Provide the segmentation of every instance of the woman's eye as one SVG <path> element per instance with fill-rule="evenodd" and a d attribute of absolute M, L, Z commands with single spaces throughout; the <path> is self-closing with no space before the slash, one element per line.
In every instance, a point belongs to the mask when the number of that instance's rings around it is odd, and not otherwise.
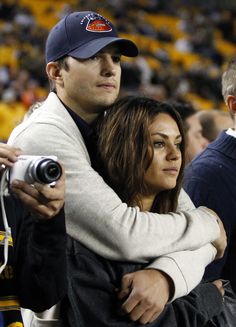
<path fill-rule="evenodd" d="M 153 143 L 155 148 L 161 148 L 165 146 L 163 145 L 165 145 L 163 141 L 156 141 Z"/>
<path fill-rule="evenodd" d="M 176 144 L 175 143 L 176 148 L 181 149 L 182 142 L 181 144 L 181 142 Z"/>

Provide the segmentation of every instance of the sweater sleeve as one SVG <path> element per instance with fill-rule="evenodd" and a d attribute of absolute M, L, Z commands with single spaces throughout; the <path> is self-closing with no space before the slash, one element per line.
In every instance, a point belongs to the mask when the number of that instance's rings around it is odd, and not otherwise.
<path fill-rule="evenodd" d="M 203 276 L 205 268 L 208 264 L 214 260 L 216 253 L 215 247 L 210 244 L 207 244 L 199 249 L 191 251 L 182 251 L 169 254 L 158 258 L 146 267 L 160 270 L 164 272 L 171 277 L 175 287 L 174 292 L 173 298 L 170 300 L 172 301 L 183 296 L 188 294 L 192 290 L 199 284 Z"/>
<path fill-rule="evenodd" d="M 206 266 L 214 260 L 216 253 L 215 247 L 210 244 L 208 244 L 198 249 L 190 251 L 186 250 L 168 254 L 160 257 L 153 261 L 148 267 L 156 269 L 163 271 L 172 278 L 172 280 L 175 286 L 173 298 L 170 300 L 172 301 L 183 296 L 187 294 L 195 287 L 199 284 L 204 274 Z M 185 208 L 185 210 L 191 210 L 195 208 L 193 203 L 187 193 L 182 189 L 180 193 L 180 197 L 179 201 L 178 210 Z"/>
<path fill-rule="evenodd" d="M 80 133 L 73 135 L 71 131 L 65 128 L 65 121 L 57 121 L 48 119 L 22 126 L 16 130 L 10 139 L 11 144 L 21 147 L 26 154 L 37 155 L 56 155 L 64 164 L 66 171 L 66 203 L 65 207 L 67 230 L 68 234 L 102 256 L 109 259 L 146 262 L 162 255 L 179 251 L 196 249 L 216 239 L 219 235 L 219 227 L 214 216 L 202 208 L 188 210 L 184 211 L 184 205 L 179 207 L 183 210 L 177 213 L 161 214 L 142 212 L 136 207 L 129 207 L 119 199 L 115 193 L 91 166 L 87 151 Z"/>

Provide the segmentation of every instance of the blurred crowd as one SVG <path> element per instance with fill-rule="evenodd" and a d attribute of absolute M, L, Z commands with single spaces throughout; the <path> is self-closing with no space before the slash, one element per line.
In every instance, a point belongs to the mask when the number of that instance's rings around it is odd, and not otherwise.
<path fill-rule="evenodd" d="M 136 42 L 140 49 L 140 56 L 135 59 L 127 59 L 123 61 L 122 88 L 122 94 L 137 92 L 162 100 L 170 99 L 189 102 L 198 110 L 204 110 L 213 109 L 224 110 L 224 105 L 221 93 L 220 79 L 224 65 L 236 52 L 236 10 L 219 8 L 210 1 L 203 5 L 193 6 L 191 1 L 139 0 L 76 0 L 65 1 L 37 0 L 1 0 L 0 6 L 0 140 L 6 140 L 10 132 L 33 103 L 44 99 L 49 88 L 48 82 L 45 71 L 44 52 L 44 45 L 48 30 L 60 18 L 72 11 L 79 10 L 94 10 L 104 15 L 114 21 L 118 29 L 119 34 L 130 38 Z"/>

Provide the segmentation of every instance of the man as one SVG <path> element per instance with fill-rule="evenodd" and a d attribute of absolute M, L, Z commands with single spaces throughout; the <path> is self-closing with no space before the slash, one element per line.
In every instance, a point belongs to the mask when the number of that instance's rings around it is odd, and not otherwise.
<path fill-rule="evenodd" d="M 236 81 L 235 77 L 236 69 L 236 61 L 232 60 L 222 77 L 222 93 L 226 104 L 233 118 L 234 128 L 223 131 L 215 141 L 208 145 L 205 151 L 193 160 L 186 170 L 185 177 L 185 188 L 195 204 L 196 205 L 206 205 L 216 211 L 221 217 L 225 227 L 228 243 L 224 256 L 220 261 L 216 261 L 207 267 L 205 277 L 208 278 L 222 278 L 230 280 L 234 291 L 236 291 L 236 265 L 235 260 L 236 238 L 236 220 L 234 216 L 236 208 L 235 175 L 236 153 L 236 135 L 235 131 L 236 125 L 236 91 L 235 93 Z"/>
<path fill-rule="evenodd" d="M 52 188 L 47 185 L 37 183 L 30 185 L 23 181 L 19 180 L 14 180 L 10 186 L 11 194 L 1 195 L 0 234 L 1 246 L 0 260 L 1 264 L 0 285 L 0 318 L 1 326 L 23 326 L 20 311 L 20 306 L 26 308 L 39 312 L 49 308 L 60 300 L 66 292 L 66 268 L 65 243 L 66 239 L 65 224 L 65 220 L 63 207 L 64 201 L 64 173 L 61 178 L 56 182 L 55 187 Z M 0 143 L 0 178 L 2 173 L 2 184 L 4 187 L 4 175 L 2 166 L 10 168 L 14 165 L 21 153 L 21 149 L 11 147 L 5 144 Z M 8 225 L 11 229 L 11 234 L 7 234 L 9 232 Z M 5 242 L 8 237 L 8 244 Z"/>
<path fill-rule="evenodd" d="M 163 295 L 155 299 L 156 313 L 160 313 L 168 300 L 172 300 L 186 294 L 199 283 L 206 264 L 214 259 L 215 251 L 209 243 L 219 237 L 219 227 L 214 214 L 205 208 L 195 209 L 186 194 L 182 191 L 179 208 L 186 211 L 164 215 L 142 212 L 123 203 L 95 170 L 97 165 L 96 156 L 96 143 L 93 128 L 97 120 L 107 107 L 115 101 L 119 93 L 121 69 L 120 61 L 121 55 L 133 57 L 139 53 L 134 43 L 128 40 L 119 38 L 112 23 L 97 13 L 91 12 L 75 12 L 66 16 L 50 31 L 46 45 L 46 70 L 54 91 L 48 97 L 41 107 L 35 110 L 29 118 L 12 133 L 9 142 L 21 145 L 26 153 L 38 154 L 43 152 L 48 155 L 53 153 L 64 163 L 66 171 L 66 201 L 67 231 L 70 236 L 101 256 L 114 260 L 147 262 L 152 261 L 146 273 Z M 131 319 L 147 323 L 152 317 L 142 320 L 149 297 L 135 310 L 140 300 L 134 293 L 145 294 L 144 289 L 136 289 L 135 274 L 125 279 L 121 287 L 133 290 L 128 298 L 126 310 L 130 313 Z M 193 271 L 189 271 L 189 253 L 184 253 L 185 248 L 194 250 Z M 156 259 L 159 255 L 165 255 Z"/>
<path fill-rule="evenodd" d="M 208 140 L 203 136 L 202 131 L 202 127 L 199 120 L 198 116 L 198 112 L 193 108 L 191 104 L 187 103 L 177 102 L 173 102 L 172 104 L 177 112 L 179 113 L 184 123 L 187 138 L 186 159 L 186 164 L 190 162 L 193 158 L 205 149 L 208 144 Z"/>

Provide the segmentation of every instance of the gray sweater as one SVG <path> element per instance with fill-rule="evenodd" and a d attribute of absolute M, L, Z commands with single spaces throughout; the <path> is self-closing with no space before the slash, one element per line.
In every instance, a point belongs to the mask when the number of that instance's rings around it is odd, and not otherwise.
<path fill-rule="evenodd" d="M 90 159 L 83 139 L 79 130 L 71 117 L 60 101 L 55 93 L 50 93 L 43 105 L 35 110 L 28 119 L 13 130 L 8 143 L 23 148 L 24 154 L 37 155 L 56 155 L 66 168 L 66 198 L 65 205 L 67 232 L 71 237 L 85 245 L 90 250 L 107 259 L 145 263 L 149 262 L 149 266 L 166 272 L 172 279 L 175 286 L 174 299 L 187 294 L 200 282 L 205 268 L 215 258 L 216 250 L 210 243 L 219 236 L 219 227 L 214 216 L 203 207 L 196 209 L 185 192 L 181 192 L 179 200 L 178 213 L 158 214 L 147 212 L 140 212 L 139 207 L 129 207 L 119 199 L 115 193 L 91 166 Z"/>

